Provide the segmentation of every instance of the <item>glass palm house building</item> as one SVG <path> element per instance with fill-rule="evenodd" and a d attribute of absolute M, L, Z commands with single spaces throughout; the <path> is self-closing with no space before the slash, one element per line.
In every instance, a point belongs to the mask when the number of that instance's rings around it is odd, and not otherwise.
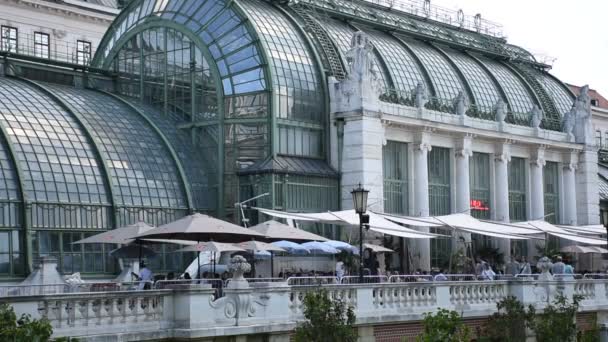
<path fill-rule="evenodd" d="M 543 211 L 556 223 L 573 223 L 567 208 L 563 167 L 585 147 L 565 139 L 560 127 L 563 114 L 569 111 L 575 97 L 564 84 L 547 72 L 549 68 L 524 49 L 511 45 L 480 18 L 450 24 L 431 18 L 424 10 L 417 14 L 370 2 L 335 0 L 271 1 L 251 0 L 132 0 L 114 21 L 86 68 L 70 69 L 70 65 L 46 65 L 38 58 L 19 65 L 14 55 L 1 61 L 0 90 L 0 276 L 18 279 L 29 272 L 36 257 L 49 254 L 57 257 L 62 272 L 101 276 L 116 272 L 116 263 L 108 254 L 109 246 L 70 244 L 86 236 L 141 220 L 156 226 L 198 211 L 239 223 L 241 218 L 234 204 L 264 193 L 269 193 L 250 205 L 297 212 L 314 212 L 349 208 L 349 190 L 360 181 L 376 193 L 378 210 L 400 214 L 423 215 L 416 190 L 418 151 L 424 149 L 428 173 L 427 214 L 436 215 L 458 212 L 458 156 L 461 126 L 419 117 L 398 124 L 394 110 L 415 110 L 417 89 L 423 88 L 430 99 L 420 109 L 441 118 L 458 117 L 457 99 L 466 98 L 466 118 L 474 121 L 469 136 L 467 189 L 475 217 L 516 221 L 534 218 L 531 162 L 540 156 L 535 146 L 542 146 Z M 332 86 L 348 81 L 352 73 L 353 35 L 361 30 L 373 45 L 369 59 L 380 87 L 375 100 L 381 129 L 379 143 L 369 142 L 377 161 L 368 164 L 369 156 L 358 156 L 357 138 L 348 132 L 349 118 L 332 109 Z M 497 143 L 511 145 L 505 181 L 508 185 L 508 218 L 499 217 L 496 165 Z M 190 262 L 192 256 L 172 252 L 172 246 L 157 246 L 162 255 L 153 262 L 153 269 L 174 269 Z M 430 241 L 430 265 L 440 265 L 450 244 L 447 240 Z M 496 103 L 504 103 L 510 133 L 495 128 Z M 531 138 L 530 120 L 537 109 L 541 111 L 540 135 Z M 245 212 L 253 222 L 263 219 L 253 209 Z M 405 249 L 403 242 L 385 237 L 385 242 Z M 492 244 L 492 240 L 476 238 L 476 245 Z M 579 211 L 573 217 L 584 223 Z M 421 140 L 430 141 L 423 149 Z"/>

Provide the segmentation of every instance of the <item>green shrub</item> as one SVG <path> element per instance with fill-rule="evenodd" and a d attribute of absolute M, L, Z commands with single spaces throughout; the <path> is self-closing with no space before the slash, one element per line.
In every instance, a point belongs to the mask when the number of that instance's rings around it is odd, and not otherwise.
<path fill-rule="evenodd" d="M 424 314 L 423 327 L 423 333 L 417 337 L 417 342 L 467 342 L 471 339 L 469 328 L 462 322 L 462 318 L 458 312 L 444 309 L 440 309 L 436 314 L 428 313 Z"/>
<path fill-rule="evenodd" d="M 319 290 L 321 291 L 307 293 L 304 299 L 304 314 L 306 321 L 297 327 L 295 333 L 295 342 L 356 342 L 358 337 L 356 329 L 353 326 L 356 318 L 352 307 L 348 305 L 343 301 L 329 298 L 328 294 L 326 290 Z"/>
<path fill-rule="evenodd" d="M 478 334 L 481 336 L 478 339 L 479 342 L 526 342 L 526 326 L 527 322 L 530 318 L 529 314 L 523 304 L 514 297 L 510 296 L 497 303 L 497 312 L 490 316 L 487 322 Z"/>
<path fill-rule="evenodd" d="M 51 324 L 46 318 L 39 319 L 32 319 L 30 315 L 23 314 L 18 319 L 12 307 L 6 304 L 0 304 L 0 341 L 7 342 L 44 342 L 51 341 L 51 337 L 53 330 Z M 60 339 L 53 340 L 57 342 L 77 342 L 77 340 L 72 338 L 60 338 Z"/>
<path fill-rule="evenodd" d="M 582 297 L 578 296 L 574 296 L 571 304 L 565 296 L 561 295 L 556 297 L 553 303 L 547 306 L 543 312 L 537 314 L 531 305 L 529 309 L 529 316 L 528 325 L 535 333 L 537 342 L 566 342 L 575 341 L 577 336 L 576 317 L 576 312 L 578 311 L 579 303 Z"/>

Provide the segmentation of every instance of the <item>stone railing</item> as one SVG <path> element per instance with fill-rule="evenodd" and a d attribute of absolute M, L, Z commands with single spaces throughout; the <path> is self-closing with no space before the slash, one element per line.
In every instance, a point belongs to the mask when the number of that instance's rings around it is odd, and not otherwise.
<path fill-rule="evenodd" d="M 308 292 L 326 289 L 331 298 L 343 300 L 354 309 L 359 327 L 421 320 L 424 313 L 443 308 L 460 312 L 466 317 L 481 317 L 493 314 L 496 310 L 496 303 L 507 296 L 514 296 L 524 304 L 542 309 L 559 293 L 571 298 L 575 295 L 583 296 L 581 312 L 608 311 L 608 280 L 576 280 L 544 282 L 533 280 L 494 281 L 430 282 L 359 284 L 339 284 L 315 286 L 289 286 L 285 283 L 252 283 L 249 287 L 225 288 L 223 298 L 216 298 L 214 289 L 207 285 L 184 285 L 162 290 L 74 293 L 0 298 L 0 302 L 10 303 L 18 314 L 27 313 L 36 318 L 47 317 L 54 328 L 54 337 L 73 336 L 85 340 L 104 338 L 115 340 L 149 340 L 174 338 L 182 339 L 203 338 L 219 335 L 230 336 L 258 333 L 289 334 L 303 318 L 303 300 Z"/>

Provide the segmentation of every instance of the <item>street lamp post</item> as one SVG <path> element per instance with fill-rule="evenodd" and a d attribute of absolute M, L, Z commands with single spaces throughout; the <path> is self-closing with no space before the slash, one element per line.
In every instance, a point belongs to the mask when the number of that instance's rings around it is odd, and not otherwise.
<path fill-rule="evenodd" d="M 607 232 L 607 234 L 606 239 L 608 244 L 608 209 L 601 211 L 602 217 L 602 223 L 605 228 Z"/>
<path fill-rule="evenodd" d="M 359 279 L 359 283 L 363 283 L 363 272 L 364 268 L 363 259 L 363 226 L 369 224 L 369 215 L 366 215 L 367 203 L 368 195 L 370 191 L 363 188 L 359 182 L 358 188 L 352 190 L 351 193 L 353 200 L 354 208 L 355 212 L 359 215 L 359 227 L 360 239 L 359 243 L 360 251 Z"/>

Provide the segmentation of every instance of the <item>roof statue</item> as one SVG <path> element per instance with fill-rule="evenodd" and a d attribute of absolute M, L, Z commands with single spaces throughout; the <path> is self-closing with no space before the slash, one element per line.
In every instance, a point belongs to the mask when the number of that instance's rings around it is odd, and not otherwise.
<path fill-rule="evenodd" d="M 418 83 L 415 89 L 415 104 L 417 108 L 422 108 L 427 104 L 429 100 L 428 95 L 426 88 L 422 82 L 418 82 Z"/>
<path fill-rule="evenodd" d="M 531 111 L 530 110 L 531 118 L 531 127 L 534 128 L 539 128 L 542 121 L 542 112 L 538 105 L 534 105 Z"/>
<path fill-rule="evenodd" d="M 504 123 L 505 120 L 507 115 L 507 106 L 503 99 L 499 99 L 494 106 L 495 117 L 496 121 L 500 123 Z"/>
<path fill-rule="evenodd" d="M 457 95 L 453 101 L 454 108 L 457 115 L 463 117 L 465 116 L 469 106 L 468 100 L 462 90 L 460 90 Z"/>
<path fill-rule="evenodd" d="M 335 111 L 348 111 L 357 110 L 363 107 L 373 107 L 378 100 L 381 90 L 379 72 L 376 68 L 373 57 L 374 46 L 369 36 L 362 31 L 358 31 L 353 34 L 350 44 L 350 48 L 345 54 L 348 65 L 347 67 L 348 75 L 345 80 L 338 84 L 336 89 L 336 94 L 342 99 L 338 101 L 340 107 L 335 109 Z"/>
<path fill-rule="evenodd" d="M 591 145 L 595 143 L 592 121 L 591 106 L 591 99 L 589 95 L 589 86 L 585 85 L 581 89 L 579 94 L 574 101 L 572 109 L 568 114 L 569 118 L 574 120 L 574 135 L 577 143 L 583 143 L 587 145 Z"/>
<path fill-rule="evenodd" d="M 568 141 L 574 141 L 574 129 L 576 121 L 576 115 L 573 107 L 570 111 L 565 113 L 562 122 L 562 128 L 563 132 L 567 134 L 568 138 Z"/>

